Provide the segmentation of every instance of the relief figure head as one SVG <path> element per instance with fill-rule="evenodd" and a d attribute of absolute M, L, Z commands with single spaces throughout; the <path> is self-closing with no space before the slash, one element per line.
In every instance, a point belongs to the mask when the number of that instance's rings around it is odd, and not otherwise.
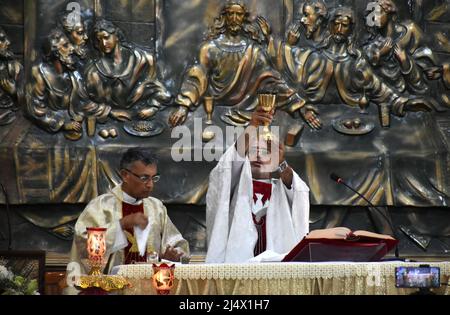
<path fill-rule="evenodd" d="M 325 26 L 328 19 L 328 11 L 326 6 L 322 0 L 306 0 L 303 4 L 301 8 L 301 23 L 305 29 L 305 34 L 306 38 L 311 39 L 315 36 L 319 30 L 321 26 Z"/>
<path fill-rule="evenodd" d="M 13 57 L 13 53 L 10 49 L 10 45 L 11 43 L 5 31 L 1 26 L 0 28 L 0 59 L 9 59 Z"/>
<path fill-rule="evenodd" d="M 94 38 L 94 46 L 104 54 L 111 54 L 122 41 L 123 41 L 124 37 L 122 31 L 116 26 L 112 22 L 105 20 L 100 20 L 95 23 L 93 30 Z"/>
<path fill-rule="evenodd" d="M 365 22 L 368 27 L 372 27 L 378 29 L 385 29 L 389 22 L 397 20 L 398 8 L 392 0 L 376 0 L 368 3 L 365 12 Z"/>
<path fill-rule="evenodd" d="M 74 46 L 76 54 L 83 58 L 87 56 L 87 45 L 88 37 L 86 24 L 84 22 L 81 18 L 76 21 L 71 21 L 69 13 L 64 13 L 61 18 L 60 23 L 65 33 L 71 42 Z"/>
<path fill-rule="evenodd" d="M 44 56 L 47 61 L 60 61 L 62 65 L 73 71 L 75 62 L 74 59 L 74 47 L 67 37 L 64 32 L 59 29 L 54 29 L 49 34 L 44 42 L 43 46 Z"/>
<path fill-rule="evenodd" d="M 223 34 L 229 34 L 233 36 L 243 35 L 253 40 L 260 42 L 262 34 L 259 33 L 259 28 L 254 25 L 250 19 L 250 14 L 247 8 L 244 4 L 234 1 L 230 1 L 225 4 L 221 10 L 219 15 L 215 18 L 213 24 L 210 28 L 206 39 L 215 39 L 219 37 Z"/>
<path fill-rule="evenodd" d="M 334 12 L 332 18 L 330 22 L 330 32 L 332 37 L 334 41 L 338 43 L 342 43 L 347 42 L 349 38 L 351 38 L 353 32 L 354 18 L 354 11 L 349 7 L 342 6 L 337 8 Z"/>

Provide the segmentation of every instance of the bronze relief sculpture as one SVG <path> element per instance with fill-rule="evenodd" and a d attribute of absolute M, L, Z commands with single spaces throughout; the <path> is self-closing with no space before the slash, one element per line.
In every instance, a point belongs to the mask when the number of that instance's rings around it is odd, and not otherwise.
<path fill-rule="evenodd" d="M 374 9 L 378 13 L 375 19 L 369 18 L 370 10 L 365 12 L 367 28 L 370 34 L 366 42 L 363 46 L 367 60 L 373 65 L 378 75 L 385 80 L 387 84 L 391 86 L 401 93 L 406 92 L 413 94 L 426 94 L 429 90 L 424 71 L 429 67 L 436 65 L 437 61 L 435 56 L 431 49 L 425 45 L 425 35 L 419 26 L 414 21 L 398 21 L 398 9 L 395 3 L 391 0 L 376 0 Z"/>
<path fill-rule="evenodd" d="M 299 12 L 301 16 L 300 23 L 294 23 L 289 29 L 287 37 L 287 43 L 292 46 L 297 44 L 300 36 L 301 28 L 303 27 L 307 42 L 301 46 L 306 46 L 320 48 L 322 43 L 329 35 L 328 25 L 329 15 L 330 14 L 328 8 L 322 0 L 306 0 L 301 4 Z"/>
<path fill-rule="evenodd" d="M 424 43 L 421 29 L 412 22 L 398 22 L 397 9 L 392 0 L 379 0 L 375 2 L 380 13 L 376 25 L 370 27 L 370 36 L 361 50 L 354 36 L 355 13 L 347 7 L 328 8 L 323 0 L 305 0 L 300 7 L 300 22 L 292 25 L 283 41 L 272 36 L 270 26 L 262 16 L 251 21 L 250 13 L 244 4 L 230 1 L 223 6 L 200 47 L 196 63 L 187 69 L 174 102 L 175 107 L 169 118 L 169 123 L 174 126 L 184 123 L 190 111 L 194 111 L 205 99 L 212 99 L 214 104 L 231 108 L 220 118 L 227 123 L 237 126 L 248 123 L 248 112 L 256 107 L 258 93 L 277 93 L 277 108 L 304 119 L 312 129 L 322 128 L 314 105 L 340 103 L 361 107 L 363 113 L 371 102 L 378 106 L 381 126 L 389 127 L 391 114 L 403 117 L 407 111 L 421 111 L 442 110 L 441 106 L 428 95 L 429 88 L 426 79 L 441 79 L 445 83 L 447 64 L 439 66 L 433 53 Z M 126 40 L 123 32 L 113 22 L 97 17 L 90 33 L 83 13 L 77 21 L 70 18 L 70 12 L 64 12 L 59 19 L 58 25 L 68 43 L 48 44 L 43 63 L 32 69 L 33 81 L 29 90 L 27 113 L 45 130 L 52 133 L 63 130 L 67 138 L 74 140 L 81 138 L 84 119 L 90 136 L 95 132 L 95 124 L 107 122 L 109 118 L 126 123 L 125 130 L 134 130 L 132 134 L 139 133 L 138 126 L 147 133 L 152 127 L 150 122 L 142 121 L 153 119 L 160 109 L 173 103 L 171 93 L 159 79 L 155 56 L 147 51 Z M 109 127 L 98 134 L 104 138 L 119 136 L 116 129 Z M 88 34 L 92 34 L 93 51 L 88 46 Z M 58 47 L 52 56 L 48 47 Z M 306 39 L 299 42 L 301 30 Z"/>
<path fill-rule="evenodd" d="M 87 23 L 84 19 L 82 14 L 80 12 L 79 18 L 74 20 L 71 15 L 72 13 L 66 11 L 61 15 L 58 28 L 62 29 L 72 44 L 74 48 L 74 53 L 77 59 L 77 69 L 81 71 L 84 66 L 92 57 L 92 53 L 89 48 L 88 43 L 89 38 L 88 35 Z"/>
<path fill-rule="evenodd" d="M 11 43 L 4 29 L 0 27 L 0 126 L 12 123 L 16 119 L 16 114 L 23 99 L 23 67 L 14 57 L 14 55 L 10 48 Z"/>
<path fill-rule="evenodd" d="M 92 16 L 82 13 L 79 23 L 72 24 L 67 19 L 67 11 L 59 21 L 57 13 L 64 3 L 56 0 L 50 12 L 41 12 L 43 5 L 34 12 L 40 30 L 25 28 L 31 39 L 36 35 L 36 43 L 58 20 L 58 26 L 73 47 L 71 54 L 60 44 L 54 59 L 46 53 L 33 69 L 26 109 L 33 121 L 22 128 L 20 118 L 10 125 L 20 105 L 21 66 L 8 54 L 2 54 L 2 37 L 0 31 L 0 69 L 9 69 L 9 82 L 0 83 L 0 135 L 7 139 L 3 157 L 18 169 L 10 183 L 19 188 L 13 199 L 20 203 L 52 202 L 65 203 L 87 202 L 117 181 L 114 171 L 116 154 L 126 145 L 148 146 L 166 152 L 171 143 L 160 118 L 173 112 L 169 120 L 177 125 L 203 114 L 202 105 L 217 106 L 214 114 L 226 112 L 229 123 L 238 126 L 246 124 L 258 93 L 274 91 L 280 95 L 278 109 L 300 115 L 317 128 L 316 107 L 325 128 L 318 132 L 305 128 L 300 119 L 295 121 L 283 115 L 274 123 L 292 129 L 290 155 L 295 167 L 304 171 L 311 188 L 311 202 L 317 204 L 354 205 L 357 200 L 336 190 L 325 174 L 331 166 L 354 182 L 372 202 L 378 205 L 448 205 L 449 182 L 447 177 L 448 115 L 406 112 L 440 109 L 428 97 L 446 95 L 439 104 L 450 106 L 450 63 L 444 52 L 426 41 L 435 30 L 423 19 L 414 19 L 415 23 L 403 21 L 410 13 L 397 8 L 398 17 L 388 8 L 388 15 L 380 15 L 380 27 L 371 27 L 371 37 L 364 42 L 358 36 L 366 31 L 360 0 L 346 1 L 357 5 L 352 9 L 331 5 L 332 1 L 318 0 L 280 1 L 245 1 L 270 20 L 274 31 L 270 35 L 270 27 L 261 17 L 254 20 L 243 5 L 226 6 L 220 15 L 218 9 L 225 1 L 177 1 L 157 1 L 162 13 L 140 21 L 149 31 L 155 21 L 155 34 L 143 36 L 132 12 L 121 14 L 107 2 Z M 175 164 L 166 153 L 165 160 L 177 185 L 166 185 L 162 193 L 169 203 L 200 203 L 207 188 L 207 169 L 213 164 L 207 161 L 198 168 L 193 164 Z M 285 37 L 281 36 L 289 16 L 278 10 L 286 2 L 300 9 Z M 217 15 L 216 22 L 204 42 L 183 32 L 184 28 L 196 34 Z M 99 24 L 105 16 L 115 21 L 126 33 L 126 37 L 111 23 L 93 32 L 95 22 Z M 155 54 L 147 52 L 133 42 L 157 48 Z M 119 1 L 125 7 L 137 8 L 133 1 Z M 31 48 L 25 59 L 34 60 L 35 53 Z M 203 135 L 203 149 L 212 138 Z M 128 134 L 143 137 L 155 137 L 150 140 L 133 138 Z M 195 51 L 197 59 L 194 65 L 190 56 Z M 175 50 L 186 50 L 186 53 L 168 54 Z M 13 138 L 16 126 L 20 139 Z M 429 33 L 421 35 L 418 25 Z M 441 1 L 420 1 L 425 5 Z M 168 103 L 176 106 L 162 111 Z M 94 10 L 92 1 L 83 1 Z M 449 26 L 443 22 L 437 29 Z M 187 40 L 191 40 L 191 46 L 184 46 Z M 391 128 L 382 131 L 379 125 Z M 406 2 L 394 0 L 399 6 Z M 29 127 L 33 124 L 44 130 Z M 162 70 L 160 78 L 156 66 Z M 139 1 L 148 5 L 150 0 Z M 171 93 L 177 96 L 174 103 Z"/>
<path fill-rule="evenodd" d="M 81 138 L 83 127 L 82 123 L 85 116 L 93 116 L 100 122 L 105 122 L 111 110 L 110 106 L 95 103 L 89 100 L 84 90 L 83 81 L 81 76 L 75 68 L 75 63 L 74 48 L 64 33 L 58 29 L 53 29 L 44 42 L 43 47 L 43 60 L 32 68 L 32 81 L 27 87 L 27 113 L 39 126 L 48 132 L 53 133 L 62 131 L 67 139 L 72 140 L 77 140 Z"/>
<path fill-rule="evenodd" d="M 197 64 L 188 69 L 182 82 L 182 85 L 174 103 L 179 107 L 171 113 L 169 120 L 172 126 L 180 125 L 185 121 L 189 112 L 195 110 L 200 104 L 204 96 L 213 97 L 215 101 L 225 106 L 230 106 L 237 110 L 253 110 L 256 105 L 256 96 L 259 91 L 271 91 L 277 94 L 277 106 L 293 115 L 299 113 L 311 127 L 317 129 L 321 127 L 321 123 L 312 107 L 304 107 L 305 103 L 293 89 L 289 87 L 279 73 L 274 69 L 263 47 L 260 43 L 262 38 L 257 26 L 250 21 L 248 11 L 244 5 L 236 2 L 228 2 L 222 9 L 211 28 L 206 41 L 201 45 Z M 241 119 L 246 120 L 243 114 L 238 117 L 232 113 L 228 114 L 235 120 Z"/>
<path fill-rule="evenodd" d="M 157 70 L 155 58 L 152 54 L 126 42 L 122 31 L 112 23 L 106 20 L 100 20 L 95 23 L 93 30 L 95 47 L 100 56 L 87 66 L 85 73 L 86 83 L 86 88 L 90 98 L 96 102 L 108 104 L 112 108 L 110 116 L 118 121 L 137 120 L 145 120 L 152 117 L 158 112 L 162 105 L 168 105 L 171 99 L 171 94 L 157 78 Z"/>
<path fill-rule="evenodd" d="M 355 41 L 353 32 L 355 21 L 355 14 L 350 7 L 339 6 L 333 10 L 331 16 L 322 0 L 307 0 L 301 8 L 302 17 L 300 21 L 305 31 L 306 43 L 297 43 L 300 36 L 300 26 L 294 25 L 289 31 L 285 42 L 278 41 L 270 35 L 270 27 L 264 19 L 259 20 L 260 27 L 267 36 L 268 52 L 274 63 L 284 76 L 289 79 L 308 104 L 331 104 L 342 103 L 352 106 L 360 106 L 363 113 L 370 102 L 377 104 L 380 116 L 380 124 L 384 127 L 389 127 L 391 114 L 403 117 L 407 111 L 430 111 L 439 106 L 430 98 L 404 94 L 390 87 L 383 78 L 378 76 Z"/>
<path fill-rule="evenodd" d="M 162 105 L 168 105 L 171 99 L 171 94 L 157 78 L 156 60 L 152 54 L 127 42 L 121 30 L 112 23 L 103 19 L 98 20 L 93 27 L 93 42 L 98 54 L 95 59 L 87 44 L 88 39 L 86 22 L 81 19 L 75 23 L 66 11 L 60 18 L 59 28 L 53 30 L 44 42 L 42 61 L 32 67 L 32 79 L 27 89 L 27 112 L 29 117 L 43 129 L 51 133 L 62 131 L 68 140 L 79 140 L 83 134 L 83 122 L 86 121 L 87 133 L 90 137 L 96 133 L 96 123 L 106 123 L 109 117 L 119 121 L 136 121 L 150 119 L 158 112 Z M 118 133 L 116 128 L 111 127 L 98 131 L 101 138 L 116 138 Z"/>

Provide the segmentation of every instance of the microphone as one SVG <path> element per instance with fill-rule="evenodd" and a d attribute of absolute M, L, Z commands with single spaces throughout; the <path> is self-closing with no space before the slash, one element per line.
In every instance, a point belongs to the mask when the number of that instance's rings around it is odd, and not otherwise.
<path fill-rule="evenodd" d="M 339 183 L 343 182 L 342 178 L 341 178 L 337 175 L 335 173 L 331 173 L 330 176 L 330 178 L 338 183 Z"/>
<path fill-rule="evenodd" d="M 8 195 L 6 190 L 4 186 L 0 183 L 1 188 L 4 196 L 5 197 L 6 211 L 7 215 L 8 231 L 8 251 L 12 250 L 12 244 L 11 246 L 12 240 L 11 224 L 10 219 L 10 207 Z"/>
<path fill-rule="evenodd" d="M 367 202 L 369 206 L 376 210 L 384 219 L 387 222 L 393 233 L 395 238 L 397 238 L 396 235 L 395 229 L 390 218 L 389 218 L 378 208 L 374 205 L 363 195 L 346 183 L 341 177 L 334 173 L 331 173 L 330 176 L 331 179 L 339 184 L 343 185 L 355 193 L 360 197 Z M 399 258 L 398 244 L 395 248 L 395 258 Z"/>

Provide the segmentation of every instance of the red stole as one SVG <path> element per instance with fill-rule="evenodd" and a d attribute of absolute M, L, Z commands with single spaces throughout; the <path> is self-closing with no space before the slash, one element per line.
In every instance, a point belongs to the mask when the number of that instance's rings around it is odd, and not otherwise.
<path fill-rule="evenodd" d="M 134 235 L 134 229 L 125 229 L 124 231 L 127 237 L 128 243 L 127 247 L 124 250 L 125 261 L 124 264 L 132 264 L 136 262 L 146 262 L 147 252 L 145 252 L 144 256 L 140 256 L 138 251 L 136 239 Z M 143 202 L 139 205 L 133 205 L 123 202 L 122 203 L 122 216 L 124 217 L 131 214 L 138 213 L 144 213 Z"/>
<path fill-rule="evenodd" d="M 258 233 L 258 239 L 254 249 L 254 257 L 260 254 L 266 250 L 266 242 L 267 244 L 266 235 L 266 215 L 262 216 L 259 221 L 256 220 L 256 216 L 252 212 L 253 221 L 255 225 L 256 229 Z M 271 196 L 272 188 L 272 184 L 253 180 L 253 198 L 254 204 L 258 199 L 256 194 L 260 194 L 263 195 L 262 200 L 263 205 L 267 200 L 270 200 Z"/>

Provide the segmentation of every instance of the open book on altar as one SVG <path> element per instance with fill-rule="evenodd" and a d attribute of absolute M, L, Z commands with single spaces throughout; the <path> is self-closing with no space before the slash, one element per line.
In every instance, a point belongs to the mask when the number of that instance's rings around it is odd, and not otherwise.
<path fill-rule="evenodd" d="M 352 231 L 345 227 L 337 227 L 335 228 L 316 230 L 312 231 L 306 236 L 284 257 L 283 262 L 298 261 L 309 262 L 332 261 L 345 261 L 362 262 L 379 261 L 398 244 L 399 241 L 388 235 L 379 234 L 367 231 Z"/>

